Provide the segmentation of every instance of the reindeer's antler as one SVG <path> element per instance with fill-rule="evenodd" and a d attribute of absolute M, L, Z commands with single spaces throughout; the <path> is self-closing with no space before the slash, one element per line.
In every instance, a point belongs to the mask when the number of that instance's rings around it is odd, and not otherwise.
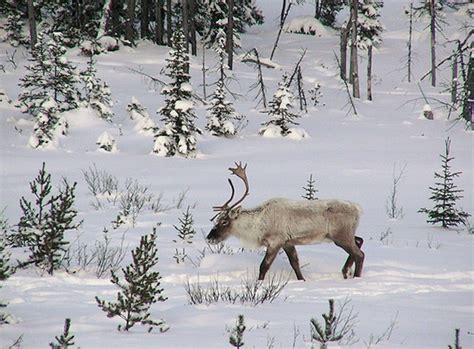
<path fill-rule="evenodd" d="M 239 205 L 245 198 L 249 193 L 249 186 L 247 177 L 246 172 L 247 165 L 246 163 L 243 167 L 241 162 L 237 163 L 236 161 L 235 165 L 238 167 L 234 168 L 229 168 L 229 169 L 232 173 L 233 174 L 240 178 L 244 183 L 245 187 L 245 192 L 241 198 L 229 208 L 229 210 Z"/>
<path fill-rule="evenodd" d="M 241 162 L 237 163 L 236 161 L 236 168 L 229 168 L 232 174 L 237 176 L 243 181 L 246 188 L 245 192 L 241 198 L 235 203 L 229 207 L 229 203 L 234 199 L 235 189 L 231 179 L 227 179 L 231 187 L 231 196 L 229 200 L 220 206 L 214 206 L 213 209 L 214 211 L 219 212 L 210 220 L 213 221 L 222 211 L 228 211 L 240 204 L 249 193 L 249 188 L 247 176 L 246 171 L 247 164 L 243 166 Z"/>

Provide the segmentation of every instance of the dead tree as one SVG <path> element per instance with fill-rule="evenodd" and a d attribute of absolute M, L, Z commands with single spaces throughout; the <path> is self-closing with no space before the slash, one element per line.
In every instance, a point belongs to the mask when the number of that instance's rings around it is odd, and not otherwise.
<path fill-rule="evenodd" d="M 412 68 L 412 43 L 413 23 L 413 2 L 411 2 L 410 5 L 408 14 L 409 16 L 409 35 L 407 45 L 408 52 L 407 55 L 407 68 L 408 82 L 411 82 Z"/>
<path fill-rule="evenodd" d="M 270 59 L 271 60 L 272 60 L 279 41 L 284 24 L 285 23 L 288 16 L 290 10 L 293 4 L 294 3 L 290 2 L 287 7 L 285 13 L 284 11 L 284 15 L 281 17 L 279 30 L 274 44 L 271 52 Z"/>
<path fill-rule="evenodd" d="M 226 47 L 228 58 L 228 66 L 231 71 L 233 68 L 233 57 L 234 43 L 233 39 L 234 29 L 234 0 L 227 0 L 228 9 L 228 13 L 227 34 Z"/>
<path fill-rule="evenodd" d="M 351 26 L 351 52 L 350 77 L 352 85 L 352 93 L 354 98 L 360 98 L 359 76 L 358 73 L 358 59 L 357 36 L 358 10 L 358 0 L 352 0 L 351 5 L 351 19 L 352 17 Z"/>
<path fill-rule="evenodd" d="M 370 101 L 372 101 L 372 58 L 373 46 L 371 45 L 369 45 L 367 49 L 368 49 L 368 53 L 367 72 L 367 99 Z"/>
<path fill-rule="evenodd" d="M 307 103 L 305 94 L 304 90 L 303 79 L 301 71 L 301 66 L 298 67 L 297 78 L 297 83 L 298 97 L 300 104 L 300 110 L 306 112 L 307 114 Z"/>
<path fill-rule="evenodd" d="M 254 63 L 256 64 L 257 74 L 257 81 L 250 86 L 250 91 L 257 89 L 257 94 L 255 99 L 259 99 L 257 104 L 263 103 L 264 109 L 268 108 L 267 107 L 266 93 L 266 89 L 263 78 L 262 69 L 262 64 L 260 60 L 258 52 L 256 48 L 255 48 L 248 52 L 247 52 L 242 61 Z M 250 57 L 253 53 L 256 57 L 251 59 L 247 60 L 246 61 L 245 57 Z"/>
<path fill-rule="evenodd" d="M 436 11 L 435 4 L 436 0 L 429 0 L 430 10 L 430 30 L 431 38 L 430 42 L 431 46 L 431 83 L 434 88 L 436 85 L 436 32 L 437 28 Z"/>
<path fill-rule="evenodd" d="M 355 116 L 359 115 L 357 113 L 357 111 L 352 96 L 350 92 L 349 86 L 347 80 L 342 80 L 344 84 L 345 90 L 347 94 L 349 102 L 348 102 L 350 105 L 352 109 Z M 340 68 L 340 62 L 335 52 L 334 51 L 334 55 L 337 63 Z"/>

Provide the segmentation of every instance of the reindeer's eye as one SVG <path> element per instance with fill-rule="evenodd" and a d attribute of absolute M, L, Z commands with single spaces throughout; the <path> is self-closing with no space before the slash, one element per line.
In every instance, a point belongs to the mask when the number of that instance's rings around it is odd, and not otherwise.
<path fill-rule="evenodd" d="M 227 219 L 223 219 L 222 221 L 221 219 L 221 223 L 224 227 L 225 226 L 229 225 L 229 220 Z"/>

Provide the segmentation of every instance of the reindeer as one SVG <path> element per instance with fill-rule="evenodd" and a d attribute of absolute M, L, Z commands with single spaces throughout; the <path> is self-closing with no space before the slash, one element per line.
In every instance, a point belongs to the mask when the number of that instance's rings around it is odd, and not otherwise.
<path fill-rule="evenodd" d="M 245 191 L 242 197 L 234 203 L 230 205 L 235 193 L 235 188 L 230 178 L 227 178 L 231 188 L 231 198 L 222 205 L 213 208 L 217 213 L 210 221 L 217 219 L 213 227 L 206 238 L 210 243 L 219 243 L 231 236 L 238 237 L 243 245 L 251 248 L 266 247 L 265 256 L 260 266 L 258 279 L 262 281 L 281 248 L 284 250 L 295 273 L 298 280 L 305 280 L 301 272 L 297 253 L 295 245 L 301 245 L 316 244 L 325 241 L 331 241 L 346 251 L 349 255 L 342 269 L 343 278 L 348 278 L 351 267 L 355 263 L 354 277 L 361 277 L 364 258 L 364 254 L 360 249 L 363 243 L 363 239 L 355 235 L 361 212 L 360 206 L 352 202 L 340 200 L 301 200 L 297 201 L 280 198 L 271 199 L 252 209 L 243 209 L 239 204 L 249 195 L 249 186 L 245 167 L 240 163 L 235 163 L 237 168 L 229 168 L 232 174 L 241 179 L 245 186 Z"/>

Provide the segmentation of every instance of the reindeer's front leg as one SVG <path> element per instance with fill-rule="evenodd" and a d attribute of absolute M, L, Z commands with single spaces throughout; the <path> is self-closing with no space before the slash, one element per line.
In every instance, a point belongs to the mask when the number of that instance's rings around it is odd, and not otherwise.
<path fill-rule="evenodd" d="M 260 271 L 258 280 L 264 280 L 266 274 L 277 255 L 280 249 L 280 246 L 276 247 L 270 247 L 272 246 L 268 247 L 267 248 L 266 253 L 264 258 L 261 263 L 260 267 Z"/>

